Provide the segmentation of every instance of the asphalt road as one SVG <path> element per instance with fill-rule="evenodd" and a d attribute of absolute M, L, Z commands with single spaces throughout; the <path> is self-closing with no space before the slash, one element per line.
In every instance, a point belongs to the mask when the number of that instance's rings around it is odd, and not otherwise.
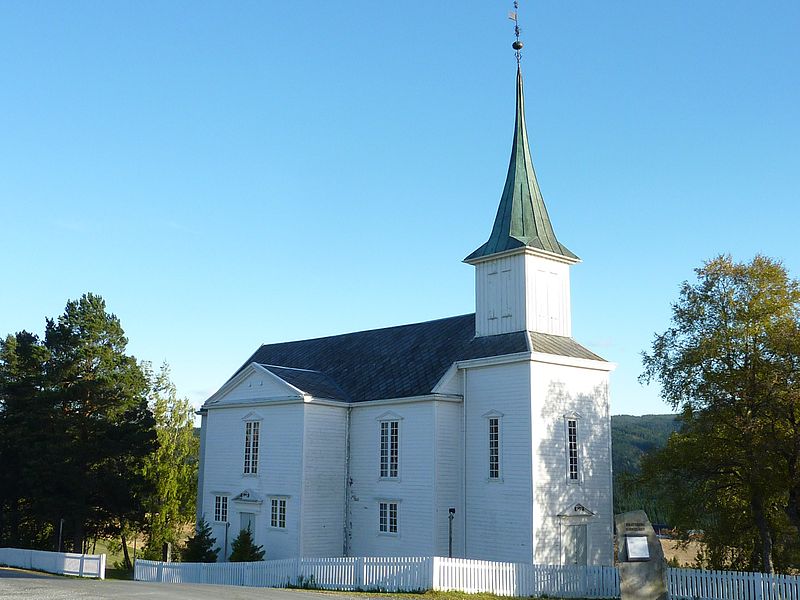
<path fill-rule="evenodd" d="M 81 579 L 56 576 L 14 569 L 0 568 L 0 599 L 51 600 L 126 600 L 130 599 L 161 600 L 331 600 L 332 596 L 313 592 L 267 588 L 251 588 L 231 586 L 180 584 L 161 584 L 130 581 Z M 345 600 L 347 596 L 337 596 L 335 600 Z"/>

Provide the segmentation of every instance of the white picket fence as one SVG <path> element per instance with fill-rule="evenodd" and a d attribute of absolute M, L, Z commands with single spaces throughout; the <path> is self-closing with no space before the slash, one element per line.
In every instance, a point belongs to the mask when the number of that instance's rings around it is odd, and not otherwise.
<path fill-rule="evenodd" d="M 347 591 L 362 590 L 378 591 L 457 590 L 471 593 L 488 592 L 506 596 L 559 595 L 563 597 L 606 598 L 619 595 L 619 582 L 616 568 L 610 567 L 583 567 L 536 565 L 520 563 L 505 563 L 436 557 L 346 557 L 342 558 L 310 558 L 277 560 L 248 563 L 170 563 L 136 560 L 134 578 L 140 581 L 180 583 L 203 583 L 265 587 L 282 587 L 307 584 L 316 588 Z"/>
<path fill-rule="evenodd" d="M 95 555 L 71 553 L 61 553 L 13 548 L 0 548 L 0 565 L 35 570 L 64 575 L 104 579 L 106 566 L 106 554 Z"/>
<path fill-rule="evenodd" d="M 488 592 L 503 596 L 544 596 L 591 598 L 614 598 L 620 595 L 618 570 L 613 567 L 586 567 L 508 563 L 437 557 L 339 557 L 290 559 L 245 563 L 167 563 L 137 560 L 135 566 L 135 579 L 141 581 L 183 583 L 202 583 L 264 587 L 308 586 L 323 589 L 351 591 L 358 590 L 382 591 L 457 590 L 470 593 Z M 671 600 L 800 600 L 800 577 L 724 571 L 705 571 L 685 569 L 668 569 L 668 589 Z"/>
<path fill-rule="evenodd" d="M 432 581 L 431 558 L 403 557 L 382 558 L 376 557 L 341 557 L 337 558 L 316 558 L 288 559 L 240 563 L 167 563 L 137 559 L 135 563 L 134 578 L 139 581 L 150 581 L 174 583 L 203 583 L 265 587 L 286 587 L 292 585 L 302 586 L 304 582 L 317 588 L 339 590 L 373 590 L 390 591 L 431 589 Z"/>
<path fill-rule="evenodd" d="M 672 600 L 716 599 L 723 600 L 800 600 L 800 576 L 772 575 L 759 573 L 724 571 L 707 571 L 684 569 L 667 569 L 668 589 Z"/>
<path fill-rule="evenodd" d="M 488 592 L 503 596 L 550 596 L 590 598 L 610 598 L 619 595 L 619 578 L 618 571 L 615 567 L 594 566 L 540 565 L 525 563 L 508 563 L 462 559 L 433 557 L 433 590 L 457 590 L 469 593 Z"/>

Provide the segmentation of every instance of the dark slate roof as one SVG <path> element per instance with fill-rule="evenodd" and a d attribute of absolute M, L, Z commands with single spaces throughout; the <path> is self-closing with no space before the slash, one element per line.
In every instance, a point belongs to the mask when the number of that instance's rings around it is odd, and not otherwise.
<path fill-rule="evenodd" d="M 530 332 L 531 347 L 532 351 L 568 357 L 592 360 L 604 361 L 606 360 L 582 346 L 572 338 L 535 332 Z"/>
<path fill-rule="evenodd" d="M 317 398 L 321 398 L 346 401 L 350 400 L 346 392 L 340 388 L 336 382 L 325 374 L 321 372 L 312 370 L 283 367 L 265 364 L 262 364 L 262 366 L 289 384 Z"/>
<path fill-rule="evenodd" d="M 493 228 L 488 241 L 465 259 L 467 261 L 518 248 L 527 247 L 535 248 L 563 256 L 570 261 L 579 261 L 578 257 L 557 240 L 541 193 L 532 162 L 525 122 L 523 84 L 521 71 L 518 67 L 516 89 L 516 112 L 514 136 L 510 161 L 506 180 Z"/>
<path fill-rule="evenodd" d="M 472 359 L 506 355 L 530 351 L 528 331 L 474 338 L 474 313 L 427 322 L 306 340 L 262 345 L 239 370 L 253 362 L 263 365 L 282 379 L 314 396 L 357 402 L 377 399 L 406 397 L 428 394 L 454 362 Z M 563 355 L 572 356 L 580 349 L 585 353 L 578 357 L 602 360 L 569 338 L 560 338 L 569 342 L 551 343 L 552 349 L 573 353 Z M 544 340 L 559 336 L 544 336 Z"/>

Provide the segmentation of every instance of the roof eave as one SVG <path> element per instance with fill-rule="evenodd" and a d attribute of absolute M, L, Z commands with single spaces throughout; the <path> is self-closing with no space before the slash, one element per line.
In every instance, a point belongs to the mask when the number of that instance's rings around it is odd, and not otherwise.
<path fill-rule="evenodd" d="M 570 265 L 581 263 L 581 259 L 574 255 L 569 256 L 551 252 L 528 246 L 523 246 L 518 248 L 514 248 L 490 254 L 475 256 L 475 253 L 471 254 L 462 261 L 473 266 L 487 261 L 519 254 L 523 254 L 545 258 Z"/>

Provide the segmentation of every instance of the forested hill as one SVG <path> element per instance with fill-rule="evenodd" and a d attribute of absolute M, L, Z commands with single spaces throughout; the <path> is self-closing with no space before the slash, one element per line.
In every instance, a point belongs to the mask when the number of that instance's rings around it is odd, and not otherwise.
<path fill-rule="evenodd" d="M 674 414 L 637 416 L 623 415 L 612 416 L 612 446 L 613 466 L 614 512 L 619 513 L 641 509 L 645 510 L 653 523 L 670 523 L 671 519 L 667 508 L 659 498 L 656 490 L 648 490 L 636 483 L 633 477 L 639 473 L 641 459 L 645 454 L 664 447 L 671 433 L 679 428 L 679 423 Z"/>
<path fill-rule="evenodd" d="M 615 478 L 624 473 L 639 473 L 639 462 L 643 454 L 655 449 L 663 447 L 671 433 L 680 427 L 675 415 L 671 414 L 647 415 L 641 416 L 619 415 L 612 416 L 612 445 L 613 469 Z"/>

